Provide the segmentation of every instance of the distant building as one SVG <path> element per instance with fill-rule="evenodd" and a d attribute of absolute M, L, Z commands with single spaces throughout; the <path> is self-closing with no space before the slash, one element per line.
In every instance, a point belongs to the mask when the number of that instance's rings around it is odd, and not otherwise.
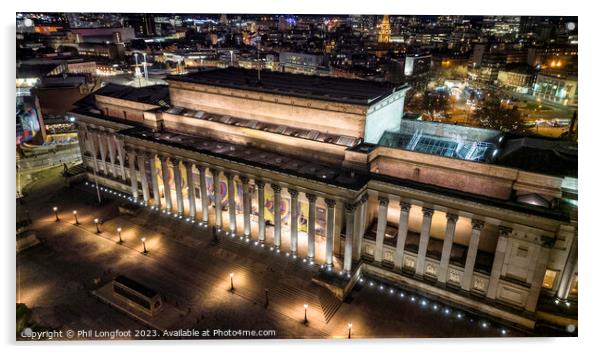
<path fill-rule="evenodd" d="M 380 43 L 389 43 L 391 38 L 391 26 L 389 22 L 389 17 L 388 15 L 384 15 L 382 20 L 378 26 L 378 35 L 377 42 Z"/>
<path fill-rule="evenodd" d="M 527 65 L 511 65 L 499 70 L 497 78 L 497 85 L 501 87 L 508 88 L 516 92 L 526 94 L 531 93 L 533 86 L 535 76 L 535 72 L 533 68 Z"/>
<path fill-rule="evenodd" d="M 534 96 L 546 101 L 572 106 L 576 106 L 578 102 L 578 83 L 577 76 L 554 70 L 544 70 L 538 74 L 533 89 Z"/>
<path fill-rule="evenodd" d="M 279 55 L 279 63 L 281 71 L 293 73 L 308 74 L 312 75 L 317 73 L 321 68 L 321 71 L 329 71 L 324 66 L 324 56 L 320 54 L 303 53 L 295 52 L 281 52 Z"/>

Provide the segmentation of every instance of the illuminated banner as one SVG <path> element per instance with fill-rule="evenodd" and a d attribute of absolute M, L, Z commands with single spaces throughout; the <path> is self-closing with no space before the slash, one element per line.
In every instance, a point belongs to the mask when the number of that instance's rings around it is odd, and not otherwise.
<path fill-rule="evenodd" d="M 40 126 L 39 117 L 34 100 L 28 97 L 23 99 L 21 103 L 17 105 L 16 114 L 16 143 L 19 144 L 33 140 L 40 131 Z"/>

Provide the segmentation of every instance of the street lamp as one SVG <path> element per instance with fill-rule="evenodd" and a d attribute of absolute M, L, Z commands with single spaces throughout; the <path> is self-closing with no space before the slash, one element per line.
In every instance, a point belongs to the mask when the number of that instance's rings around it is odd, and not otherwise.
<path fill-rule="evenodd" d="M 55 221 L 58 222 L 60 220 L 58 214 L 58 208 L 59 207 L 55 206 L 51 209 L 53 209 L 55 216 Z"/>
<path fill-rule="evenodd" d="M 121 235 L 122 228 L 120 227 L 117 228 L 117 230 L 119 239 L 118 243 L 119 242 L 120 244 L 123 243 L 123 241 Z"/>
<path fill-rule="evenodd" d="M 264 289 L 265 293 L 265 305 L 264 303 L 265 308 L 267 308 L 269 304 L 269 294 L 268 296 L 269 289 L 267 288 Z"/>
<path fill-rule="evenodd" d="M 73 214 L 75 219 L 75 224 L 78 225 L 79 225 L 79 223 L 77 215 L 77 210 L 73 210 Z"/>
<path fill-rule="evenodd" d="M 145 244 L 146 239 L 147 238 L 143 237 L 140 239 L 143 245 L 143 253 L 146 255 L 148 252 L 146 246 L 146 242 Z"/>
<path fill-rule="evenodd" d="M 307 314 L 308 304 L 304 304 L 304 323 L 306 324 L 308 323 Z"/>
<path fill-rule="evenodd" d="M 229 273 L 231 286 L 230 291 L 233 292 L 234 292 L 234 286 L 233 281 L 234 273 L 231 273 L 230 274 Z"/>
<path fill-rule="evenodd" d="M 94 222 L 96 226 L 96 233 L 100 233 L 101 232 L 99 224 L 99 220 L 100 219 L 96 218 L 95 217 Z"/>

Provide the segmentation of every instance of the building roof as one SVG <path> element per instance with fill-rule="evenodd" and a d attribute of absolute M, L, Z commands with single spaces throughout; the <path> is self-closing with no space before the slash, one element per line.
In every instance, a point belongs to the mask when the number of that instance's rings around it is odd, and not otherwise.
<path fill-rule="evenodd" d="M 395 87 L 391 83 L 371 81 L 287 73 L 263 70 L 260 75 L 261 79 L 258 83 L 258 75 L 256 70 L 237 68 L 231 68 L 207 70 L 180 76 L 168 76 L 166 80 L 178 81 L 205 84 L 223 87 L 234 88 L 292 96 L 354 104 L 370 104 L 386 96 L 394 91 Z"/>
<path fill-rule="evenodd" d="M 141 87 L 134 87 L 110 83 L 93 93 L 96 95 L 111 97 L 126 100 L 155 105 L 166 107 L 169 107 L 170 103 L 169 89 L 167 85 L 156 85 Z"/>
<path fill-rule="evenodd" d="M 346 188 L 359 189 L 367 182 L 367 176 L 341 168 L 341 167 L 302 159 L 296 156 L 286 154 L 264 149 L 257 148 L 245 145 L 241 145 L 209 138 L 187 135 L 170 131 L 154 132 L 149 129 L 141 127 L 135 127 L 118 132 L 121 134 L 132 137 L 202 153 L 263 168 Z"/>
<path fill-rule="evenodd" d="M 502 149 L 501 153 L 495 163 L 501 165 L 549 175 L 565 177 L 566 176 L 577 177 L 578 171 L 578 148 L 576 143 L 569 142 L 565 141 L 531 137 L 521 137 L 507 140 Z"/>
<path fill-rule="evenodd" d="M 48 75 L 61 64 L 59 63 L 51 63 L 47 64 L 22 64 L 17 66 L 16 73 L 16 78 L 40 78 Z"/>

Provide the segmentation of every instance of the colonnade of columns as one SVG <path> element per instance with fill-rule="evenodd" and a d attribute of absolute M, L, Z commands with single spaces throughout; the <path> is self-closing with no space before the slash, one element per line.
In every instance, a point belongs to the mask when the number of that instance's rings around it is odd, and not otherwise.
<path fill-rule="evenodd" d="M 489 300 L 495 300 L 505 258 L 508 246 L 508 238 L 513 229 L 503 226 L 499 226 L 499 233 L 486 295 Z M 463 291 L 469 292 L 473 288 L 474 271 L 480 237 L 485 223 L 478 219 L 471 219 L 471 232 L 462 279 L 460 285 Z M 437 272 L 437 281 L 440 286 L 444 286 L 448 281 L 448 277 L 451 253 L 458 219 L 458 215 L 447 211 L 446 216 L 447 221 L 439 265 Z M 422 206 L 422 220 L 418 250 L 415 265 L 415 276 L 419 278 L 424 276 L 427 258 L 427 253 L 434 209 Z M 402 200 L 399 204 L 399 223 L 393 263 L 394 269 L 400 271 L 403 267 L 403 257 L 408 230 L 409 214 L 413 205 Z M 377 227 L 374 254 L 374 262 L 378 263 L 382 262 L 389 201 L 387 196 L 379 196 Z M 540 255 L 536 260 L 530 294 L 539 293 L 547 262 L 547 254 L 550 249 L 542 245 Z M 536 303 L 531 303 L 529 299 L 526 308 L 535 308 Z"/>
<path fill-rule="evenodd" d="M 95 173 L 126 181 L 125 155 L 123 142 L 118 139 L 115 134 L 109 131 L 90 129 L 88 130 L 78 135 L 80 142 L 80 147 L 87 151 L 93 158 L 93 168 Z"/>
<path fill-rule="evenodd" d="M 200 212 L 202 221 L 208 224 L 210 200 L 206 177 L 207 168 L 213 177 L 213 201 L 215 209 L 215 224 L 220 230 L 223 226 L 222 203 L 220 176 L 225 176 L 227 186 L 228 232 L 236 233 L 237 227 L 237 218 L 235 193 L 236 185 L 235 178 L 239 179 L 243 187 L 242 192 L 243 237 L 251 237 L 251 206 L 250 177 L 212 167 L 207 167 L 194 161 L 184 160 L 155 152 L 127 147 L 131 194 L 134 200 L 173 213 L 186 216 L 192 220 L 197 220 L 197 213 Z M 325 265 L 333 266 L 336 200 L 331 198 L 323 198 L 326 205 Z M 311 262 L 316 256 L 316 210 L 317 194 L 306 192 L 305 195 L 308 201 L 307 230 L 307 257 Z M 291 199 L 290 238 L 290 253 L 294 255 L 298 254 L 299 234 L 299 201 L 300 191 L 288 186 L 287 190 Z M 267 182 L 273 193 L 274 211 L 273 247 L 279 250 L 282 246 L 282 217 L 280 207 L 282 200 L 282 187 L 278 182 Z M 266 182 L 260 179 L 254 179 L 254 184 L 257 189 L 258 241 L 262 243 L 266 242 L 265 197 Z M 346 204 L 347 237 L 345 247 L 344 271 L 351 271 L 353 249 L 353 236 L 355 209 L 355 204 Z M 160 162 L 163 179 L 163 199 L 161 193 L 157 173 L 150 171 L 150 184 L 148 180 L 147 161 L 153 166 L 157 157 Z M 185 210 L 181 166 L 185 168 L 188 210 Z M 200 177 L 198 184 L 201 204 L 197 205 L 195 191 L 197 184 L 194 178 L 194 168 L 196 168 Z M 175 201 L 174 203 L 170 181 L 164 176 L 170 176 L 170 166 L 175 184 Z"/>

